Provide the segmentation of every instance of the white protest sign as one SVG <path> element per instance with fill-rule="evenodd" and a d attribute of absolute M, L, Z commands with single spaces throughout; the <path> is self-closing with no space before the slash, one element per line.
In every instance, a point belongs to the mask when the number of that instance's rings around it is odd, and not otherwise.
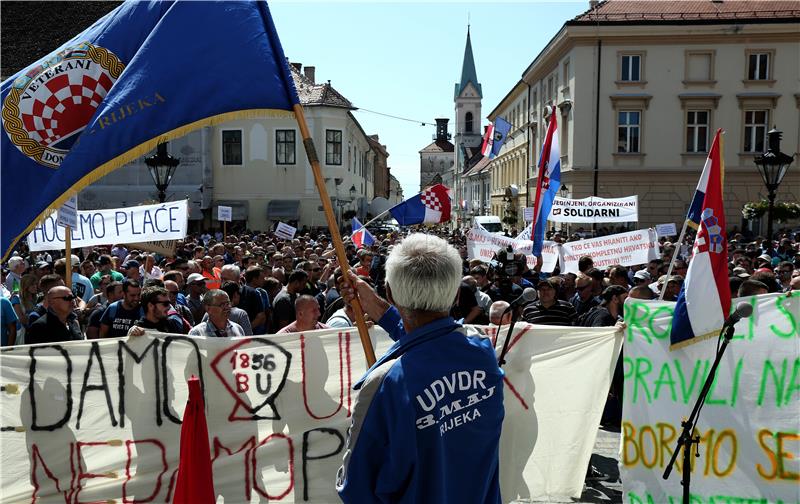
<path fill-rule="evenodd" d="M 679 233 L 677 233 L 676 223 L 667 223 L 665 224 L 660 224 L 656 225 L 656 232 L 659 237 L 675 236 Z"/>
<path fill-rule="evenodd" d="M 72 196 L 57 210 L 57 225 L 59 226 L 75 228 L 78 224 L 77 211 L 77 196 Z"/>
<path fill-rule="evenodd" d="M 293 239 L 296 233 L 297 229 L 283 222 L 279 222 L 277 227 L 275 231 L 275 235 L 279 238 L 286 240 L 290 240 Z"/>
<path fill-rule="evenodd" d="M 611 198 L 589 197 L 581 199 L 570 199 L 559 197 L 555 197 L 548 220 L 555 222 L 593 223 L 624 222 L 638 222 L 638 195 L 620 198 Z"/>
<path fill-rule="evenodd" d="M 562 273 L 569 272 L 578 273 L 578 262 L 581 256 L 590 256 L 593 260 L 594 266 L 601 269 L 614 265 L 630 266 L 646 263 L 658 257 L 658 245 L 654 230 L 649 229 L 605 236 L 591 239 L 569 242 L 562 244 Z"/>
<path fill-rule="evenodd" d="M 533 207 L 524 207 L 523 212 L 523 217 L 525 222 L 531 222 L 533 221 L 534 209 Z"/>
<path fill-rule="evenodd" d="M 205 398 L 215 491 L 226 503 L 271 502 L 339 503 L 334 486 L 358 392 L 351 389 L 367 368 L 356 330 L 336 330 L 241 338 L 192 338 L 180 335 L 164 335 L 3 348 L 0 352 L 0 382 L 6 387 L 0 397 L 0 443 L 0 501 L 5 502 L 63 502 L 66 494 L 71 502 L 134 502 L 171 502 L 180 450 L 180 424 L 188 394 L 187 380 L 192 374 L 200 378 Z M 589 461 L 605 399 L 622 340 L 611 328 L 535 327 L 517 323 L 506 359 L 504 396 L 505 412 L 500 451 L 501 492 L 504 498 L 562 496 L 564 500 L 581 495 L 585 469 Z M 392 343 L 380 328 L 370 330 L 378 356 Z M 498 338 L 496 328 L 472 328 L 486 333 L 500 350 L 505 338 Z"/>
<path fill-rule="evenodd" d="M 532 240 L 520 240 L 491 233 L 484 229 L 475 227 L 470 230 L 467 235 L 467 247 L 468 259 L 478 259 L 485 262 L 491 261 L 494 254 L 501 248 L 512 246 L 513 251 L 525 255 L 528 266 L 532 270 L 536 264 L 536 258 L 532 255 Z M 541 272 L 552 272 L 559 261 L 560 250 L 557 244 L 551 241 L 544 241 L 542 253 L 543 264 Z"/>
<path fill-rule="evenodd" d="M 228 206 L 223 206 L 221 204 L 218 208 L 218 221 L 225 222 L 232 222 L 232 207 Z"/>
<path fill-rule="evenodd" d="M 105 244 L 168 240 L 185 238 L 187 231 L 187 200 L 124 208 L 83 211 L 78 211 L 78 221 L 71 231 L 72 248 L 76 248 Z M 64 228 L 57 225 L 55 217 L 51 215 L 45 219 L 29 233 L 27 240 L 30 251 L 56 250 L 65 248 Z"/>
<path fill-rule="evenodd" d="M 735 333 L 723 357 L 694 431 L 701 441 L 691 449 L 699 453 L 699 459 L 692 455 L 691 500 L 692 504 L 763 502 L 800 503 L 800 343 L 800 296 L 775 293 L 733 301 L 733 307 L 740 301 L 750 302 L 754 308 L 752 316 L 737 323 Z M 681 502 L 682 452 L 667 481 L 662 475 L 674 451 L 681 429 L 681 419 L 690 415 L 715 358 L 717 338 L 707 339 L 670 352 L 670 329 L 675 303 L 629 299 L 624 308 L 627 325 L 623 364 L 625 382 L 620 465 L 625 496 L 622 501 L 632 504 Z"/>
<path fill-rule="evenodd" d="M 154 252 L 166 257 L 171 257 L 175 255 L 176 247 L 176 240 L 162 240 L 164 241 L 146 242 L 141 242 L 126 244 L 131 249 L 136 249 Z"/>

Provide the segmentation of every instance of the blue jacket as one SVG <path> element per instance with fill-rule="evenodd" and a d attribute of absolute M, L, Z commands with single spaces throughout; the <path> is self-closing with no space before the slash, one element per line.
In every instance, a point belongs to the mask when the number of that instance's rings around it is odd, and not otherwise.
<path fill-rule="evenodd" d="M 360 503 L 500 503 L 499 472 L 499 441 L 504 414 L 502 386 L 503 372 L 499 367 L 490 340 L 466 335 L 463 328 L 450 317 L 439 319 L 406 334 L 396 308 L 391 307 L 378 322 L 396 342 L 354 387 L 360 391 L 354 407 L 343 464 L 337 475 L 337 491 L 344 502 Z"/>

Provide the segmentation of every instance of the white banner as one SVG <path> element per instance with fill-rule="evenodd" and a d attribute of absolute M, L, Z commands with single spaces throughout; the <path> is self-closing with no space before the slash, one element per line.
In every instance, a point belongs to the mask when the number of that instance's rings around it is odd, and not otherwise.
<path fill-rule="evenodd" d="M 658 257 L 658 245 L 655 231 L 651 229 L 645 229 L 636 231 L 565 243 L 561 246 L 563 262 L 562 273 L 569 272 L 578 273 L 578 260 L 584 256 L 590 256 L 593 260 L 595 267 L 602 269 L 614 265 L 630 266 L 646 263 Z"/>
<path fill-rule="evenodd" d="M 592 223 L 627 222 L 638 222 L 638 195 L 620 198 L 611 198 L 589 197 L 581 199 L 569 199 L 556 196 L 548 220 L 555 222 Z"/>
<path fill-rule="evenodd" d="M 660 224 L 656 225 L 656 232 L 659 237 L 676 236 L 678 235 L 677 228 L 675 223 L 666 223 L 664 224 Z"/>
<path fill-rule="evenodd" d="M 296 233 L 297 229 L 292 226 L 282 222 L 279 222 L 275 231 L 276 237 L 286 240 L 292 240 Z"/>
<path fill-rule="evenodd" d="M 523 210 L 523 220 L 526 222 L 532 222 L 534 213 L 534 208 L 532 207 L 524 207 Z"/>
<path fill-rule="evenodd" d="M 5 348 L 0 353 L 0 502 L 110 502 L 171 502 L 179 456 L 180 423 L 188 395 L 187 379 L 192 375 L 200 377 L 205 397 L 215 490 L 228 503 L 277 501 L 330 503 L 339 502 L 334 486 L 356 397 L 351 385 L 367 370 L 356 329 L 229 339 L 165 335 Z M 623 338 L 610 328 L 562 328 L 518 324 L 509 346 L 504 383 L 505 413 L 500 452 L 501 492 L 506 502 L 519 498 L 579 497 L 608 388 Z M 381 329 L 372 329 L 379 356 L 391 343 Z M 496 328 L 479 328 L 501 348 L 505 337 L 497 338 Z"/>
<path fill-rule="evenodd" d="M 78 211 L 78 223 L 71 231 L 71 246 L 75 248 L 105 244 L 126 243 L 180 239 L 185 238 L 187 231 L 187 200 L 124 208 L 83 211 Z M 50 215 L 28 234 L 28 247 L 32 251 L 65 249 L 65 239 L 64 228 L 57 226 L 55 215 Z"/>
<path fill-rule="evenodd" d="M 699 459 L 692 455 L 691 500 L 692 504 L 719 503 L 800 503 L 800 344 L 800 296 L 787 294 L 768 294 L 745 299 L 754 306 L 753 316 L 737 323 L 735 334 L 723 357 L 695 430 L 701 442 L 691 450 L 699 452 Z M 681 429 L 681 419 L 689 416 L 715 358 L 717 338 L 701 341 L 679 350 L 669 351 L 669 337 L 674 303 L 628 299 L 625 307 L 627 326 L 623 365 L 625 378 L 623 423 L 620 464 L 626 502 L 634 504 L 681 502 L 682 452 L 667 481 L 661 478 L 674 451 Z"/>
<path fill-rule="evenodd" d="M 524 254 L 529 268 L 533 269 L 536 264 L 536 259 L 532 254 L 532 240 L 520 240 L 491 233 L 482 228 L 472 227 L 467 235 L 467 247 L 468 259 L 479 259 L 488 263 L 499 249 L 511 245 L 514 252 Z M 542 253 L 543 263 L 542 272 L 552 272 L 559 261 L 559 249 L 556 243 L 551 241 L 544 241 Z"/>

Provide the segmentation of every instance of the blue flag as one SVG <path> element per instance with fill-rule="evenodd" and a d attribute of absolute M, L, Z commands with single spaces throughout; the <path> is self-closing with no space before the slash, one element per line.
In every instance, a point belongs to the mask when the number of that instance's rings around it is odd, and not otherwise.
<path fill-rule="evenodd" d="M 5 255 L 48 211 L 61 205 L 68 197 L 117 168 L 153 150 L 159 142 L 183 136 L 192 130 L 236 119 L 289 115 L 299 100 L 266 2 L 197 2 L 179 1 L 126 2 L 46 57 L 2 82 L 2 194 L 0 244 Z"/>
<path fill-rule="evenodd" d="M 497 156 L 506 140 L 511 128 L 511 124 L 502 118 L 497 116 L 494 123 L 493 139 L 490 158 L 493 158 Z"/>

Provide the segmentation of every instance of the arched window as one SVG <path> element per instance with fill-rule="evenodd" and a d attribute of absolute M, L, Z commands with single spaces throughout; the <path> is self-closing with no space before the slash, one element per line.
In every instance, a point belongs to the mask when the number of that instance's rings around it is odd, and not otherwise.
<path fill-rule="evenodd" d="M 473 131 L 473 115 L 471 112 L 467 112 L 465 116 L 465 132 L 468 133 L 472 133 Z"/>

